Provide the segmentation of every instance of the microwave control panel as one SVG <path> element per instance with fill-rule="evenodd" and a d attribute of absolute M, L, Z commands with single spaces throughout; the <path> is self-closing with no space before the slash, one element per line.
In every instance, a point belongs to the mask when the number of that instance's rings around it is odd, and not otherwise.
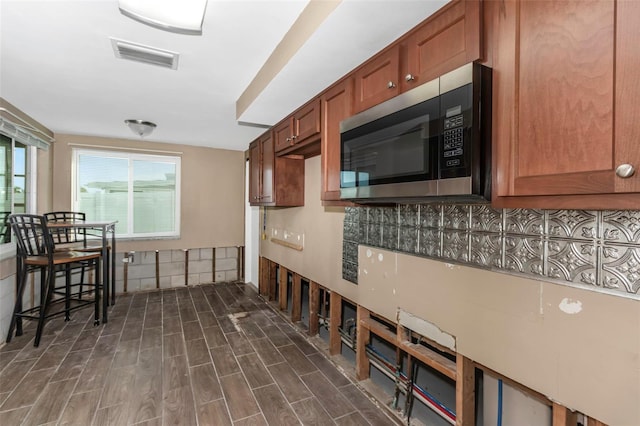
<path fill-rule="evenodd" d="M 458 167 L 462 164 L 462 160 L 464 152 L 464 146 L 463 117 L 462 113 L 445 119 L 444 121 L 443 144 L 444 167 Z"/>
<path fill-rule="evenodd" d="M 466 177 L 471 175 L 471 153 L 472 149 L 470 137 L 472 94 L 472 85 L 466 85 L 442 94 L 440 98 L 440 118 L 441 134 L 439 144 L 439 179 Z"/>

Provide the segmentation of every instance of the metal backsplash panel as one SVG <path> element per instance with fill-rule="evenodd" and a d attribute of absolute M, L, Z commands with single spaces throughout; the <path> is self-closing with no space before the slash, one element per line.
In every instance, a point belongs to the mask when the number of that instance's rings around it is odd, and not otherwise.
<path fill-rule="evenodd" d="M 403 204 L 390 207 L 346 207 L 344 223 L 343 261 L 343 279 L 357 284 L 357 245 L 363 244 L 429 258 L 497 271 L 509 272 L 569 285 L 640 299 L 640 211 L 593 211 L 571 210 L 497 209 L 484 205 L 446 204 L 438 205 Z"/>

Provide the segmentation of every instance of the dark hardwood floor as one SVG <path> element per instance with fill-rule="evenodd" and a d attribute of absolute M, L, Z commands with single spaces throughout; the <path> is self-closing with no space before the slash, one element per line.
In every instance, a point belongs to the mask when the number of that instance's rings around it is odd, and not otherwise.
<path fill-rule="evenodd" d="M 348 378 L 296 329 L 259 297 L 253 288 L 241 283 L 222 283 L 121 295 L 110 309 L 109 323 L 94 327 L 90 309 L 75 312 L 69 323 L 58 317 L 46 324 L 40 347 L 33 348 L 34 326 L 30 325 L 21 336 L 0 348 L 0 425 L 279 425 L 385 425 L 400 424 L 396 418 L 389 417 L 385 409 L 379 408 Z"/>

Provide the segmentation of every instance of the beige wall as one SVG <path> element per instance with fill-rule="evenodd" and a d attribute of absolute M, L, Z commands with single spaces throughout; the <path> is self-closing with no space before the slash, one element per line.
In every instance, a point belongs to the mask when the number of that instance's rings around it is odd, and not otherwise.
<path fill-rule="evenodd" d="M 52 199 L 53 189 L 52 185 L 53 181 L 53 170 L 52 166 L 53 158 L 53 145 L 48 151 L 38 150 L 37 155 L 37 181 L 36 185 L 37 189 L 36 209 L 39 214 L 52 210 Z"/>
<path fill-rule="evenodd" d="M 274 228 L 304 234 L 304 250 L 300 252 L 263 240 L 261 246 L 262 255 L 390 319 L 394 320 L 398 307 L 427 320 L 456 337 L 457 350 L 462 354 L 543 394 L 551 399 L 612 425 L 629 426 L 640 425 L 640 301 L 515 276 L 448 264 L 417 257 L 361 246 L 359 252 L 359 286 L 341 280 L 342 231 L 343 209 L 324 209 L 320 202 L 320 158 L 306 159 L 305 208 L 267 209 L 267 235 Z M 567 313 L 580 302 L 581 311 L 574 314 Z"/>
<path fill-rule="evenodd" d="M 56 210 L 71 209 L 72 150 L 74 145 L 89 145 L 102 147 L 160 151 L 181 152 L 181 239 L 162 239 L 139 241 L 123 241 L 118 244 L 118 251 L 135 250 L 135 251 L 213 247 L 226 247 L 244 245 L 244 184 L 245 162 L 243 152 L 182 145 L 168 144 L 139 140 L 113 139 L 74 135 L 56 134 L 56 140 L 53 150 L 52 168 L 53 172 L 51 209 Z"/>

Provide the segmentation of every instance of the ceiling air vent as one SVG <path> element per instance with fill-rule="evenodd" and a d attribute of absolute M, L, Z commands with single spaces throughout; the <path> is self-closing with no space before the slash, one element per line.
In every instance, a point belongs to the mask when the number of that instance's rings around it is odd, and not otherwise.
<path fill-rule="evenodd" d="M 116 57 L 149 64 L 160 66 L 176 70 L 178 66 L 179 53 L 164 50 L 127 41 L 111 38 L 112 44 Z"/>

